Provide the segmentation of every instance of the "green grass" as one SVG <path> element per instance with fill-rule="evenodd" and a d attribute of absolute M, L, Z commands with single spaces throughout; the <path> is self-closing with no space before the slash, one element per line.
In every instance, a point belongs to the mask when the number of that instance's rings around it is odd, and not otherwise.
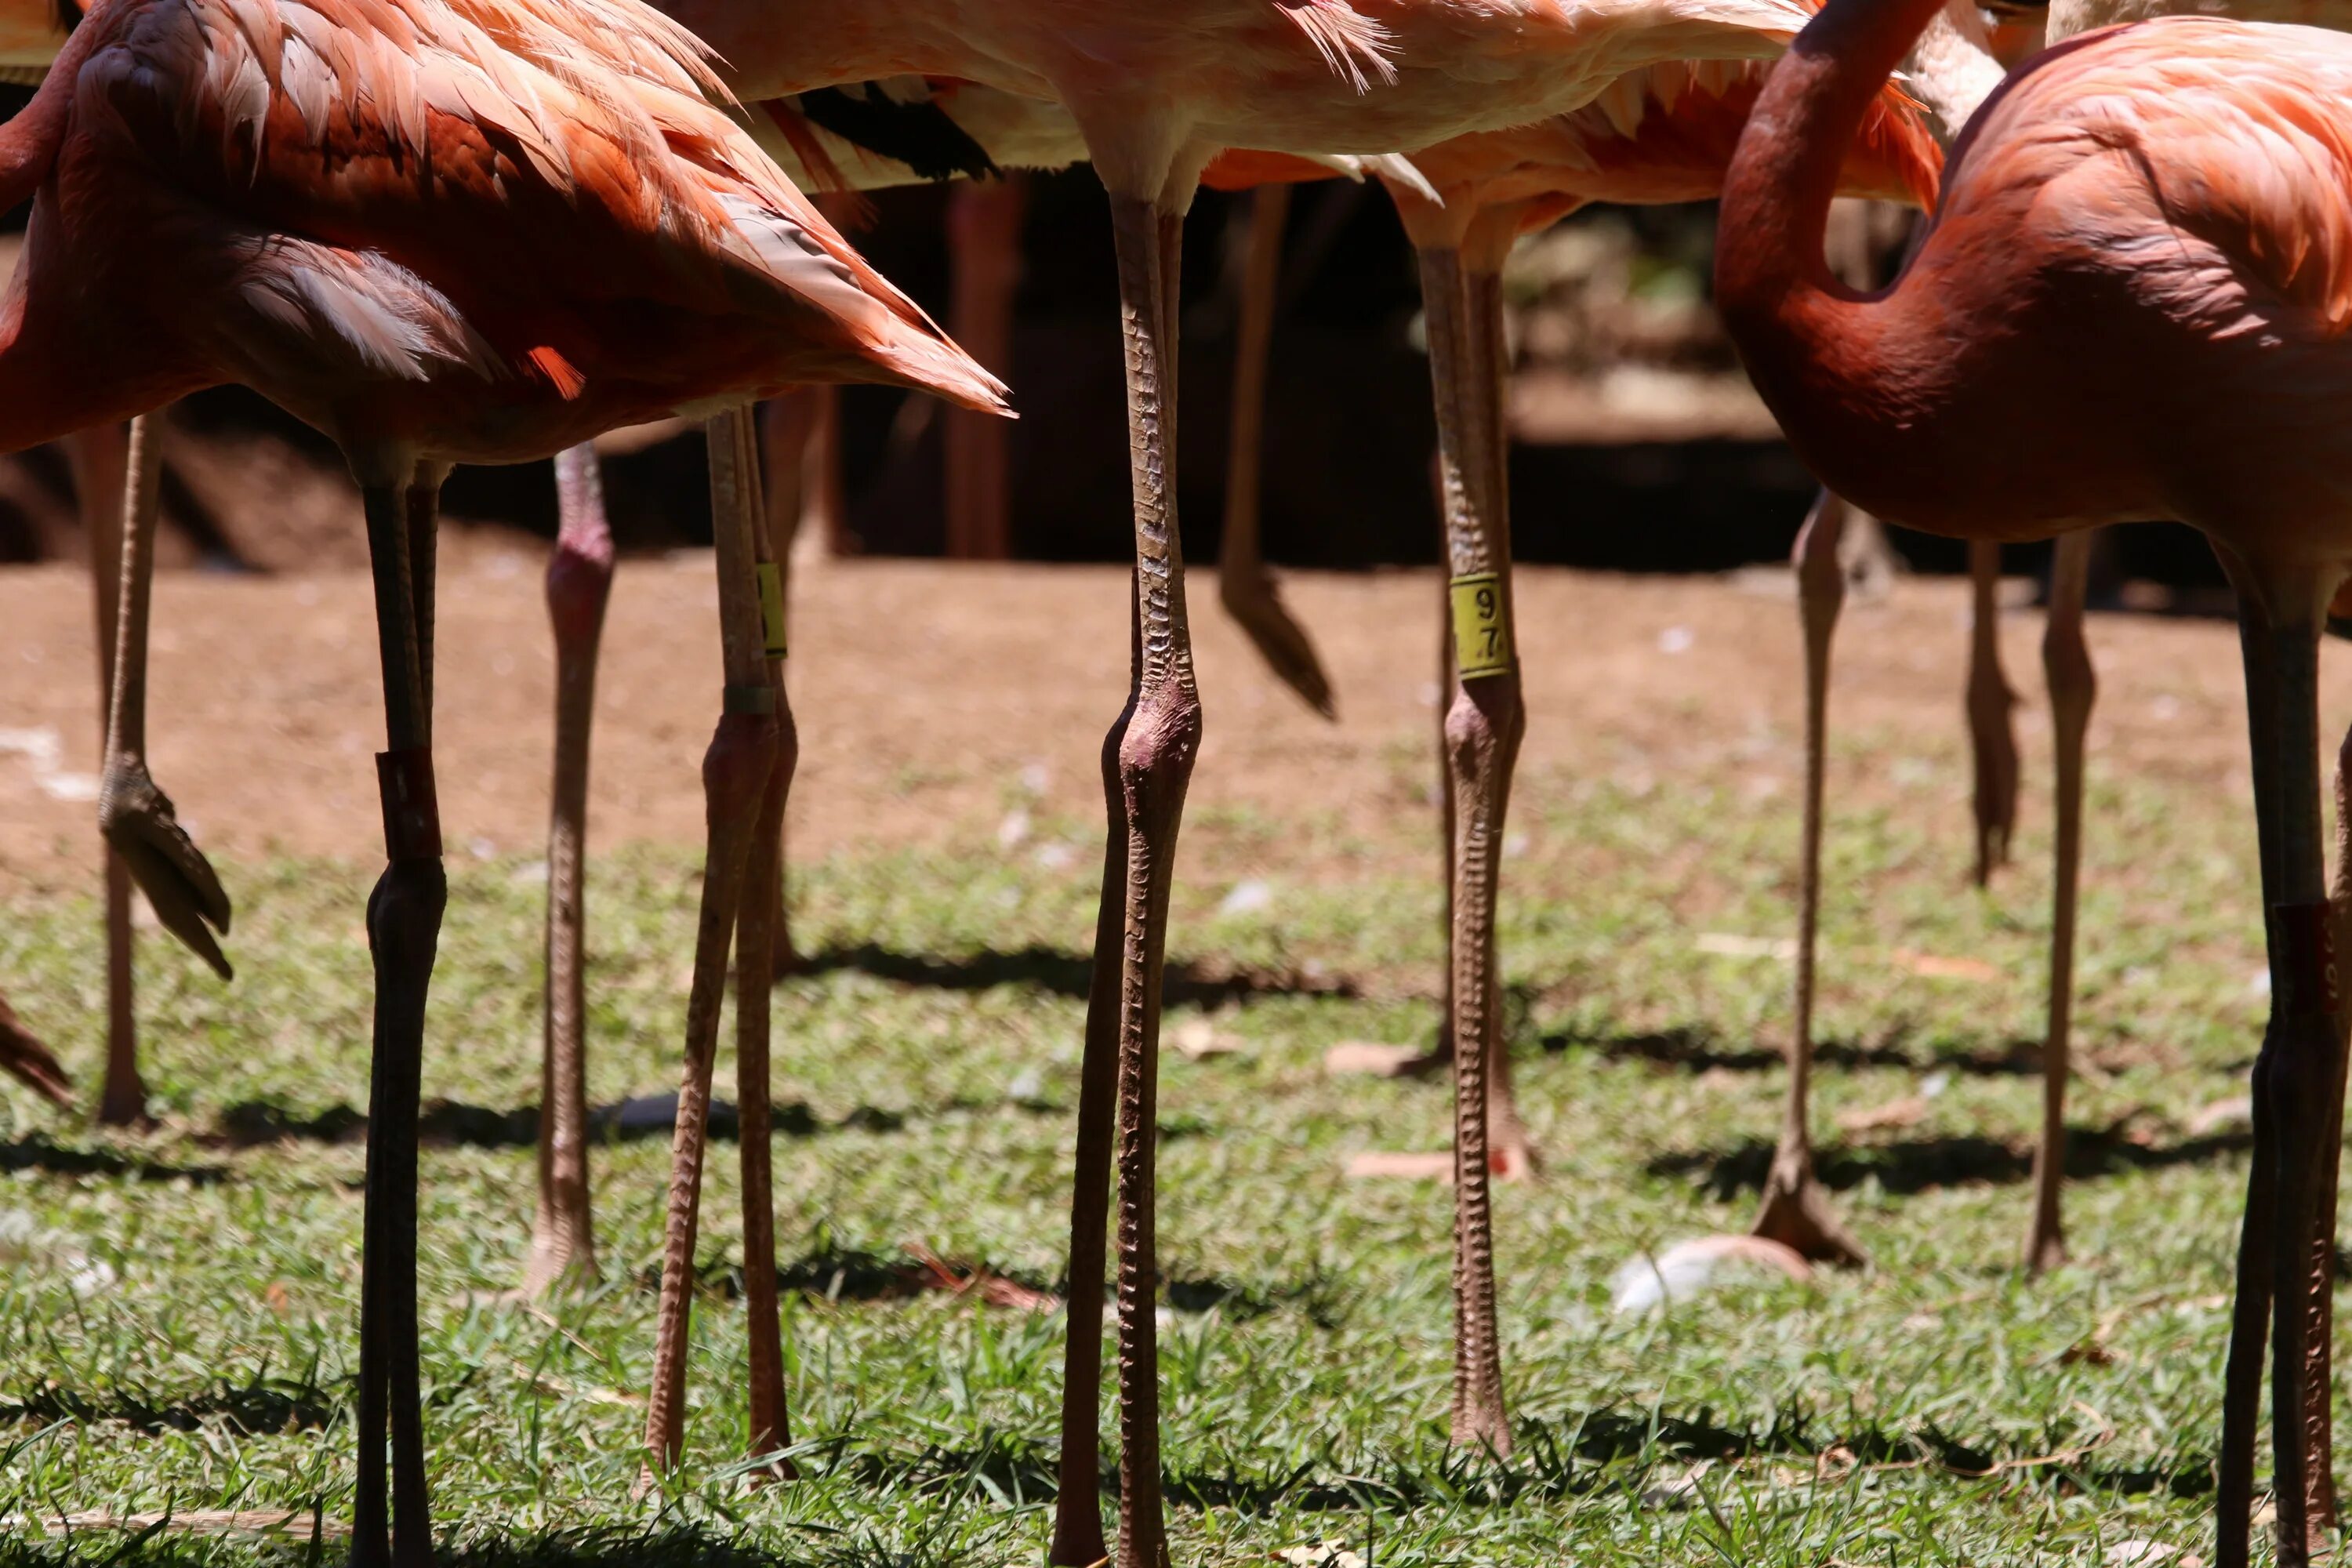
<path fill-rule="evenodd" d="M 1521 781 L 1503 933 L 1517 1073 L 1549 1174 L 1497 1195 L 1505 1352 L 1520 1453 L 1504 1464 L 1447 1450 L 1449 1199 L 1442 1188 L 1343 1180 L 1350 1152 L 1443 1146 L 1443 1086 L 1328 1079 L 1319 1059 L 1339 1040 L 1426 1038 L 1441 944 L 1425 813 L 1370 835 L 1310 806 L 1281 823 L 1224 811 L 1189 825 L 1174 913 L 1175 1027 L 1208 1010 L 1243 1050 L 1162 1068 L 1165 1459 L 1179 1564 L 1251 1564 L 1303 1543 L 1339 1541 L 1380 1564 L 2098 1563 L 2130 1539 L 2208 1556 L 2224 1303 L 2246 1156 L 2239 1141 L 2188 1131 L 2197 1109 L 2240 1091 L 2261 1024 L 2252 830 L 2236 803 L 2100 777 L 2093 804 L 2074 1100 L 2081 1173 L 2067 1200 L 2076 1264 L 2037 1282 L 2015 1270 L 2039 1082 L 2018 1042 L 2039 1037 L 2046 879 L 2036 830 L 1993 894 L 1964 889 L 1955 755 L 1910 760 L 1865 735 L 1843 743 L 1841 773 L 1920 778 L 1918 811 L 1843 810 L 1833 822 L 1818 1117 L 1839 1199 L 1877 1265 L 1801 1287 L 1744 1279 L 1653 1316 L 1612 1315 L 1609 1278 L 1639 1250 L 1746 1223 L 1777 1110 L 1789 968 L 1703 951 L 1699 932 L 1771 938 L 1790 931 L 1791 803 L 1749 800 L 1734 776 L 1640 789 L 1563 775 Z M 740 1477 L 745 1321 L 725 1282 L 741 1237 L 733 1145 L 719 1144 L 706 1196 L 687 1467 L 662 1495 L 635 1501 L 667 1141 L 603 1147 L 594 1162 L 605 1286 L 542 1312 L 511 1304 L 532 1194 L 528 1147 L 445 1144 L 424 1154 L 422 1293 L 432 1473 L 444 1549 L 456 1562 L 987 1565 L 1042 1562 L 1057 1426 L 1060 1323 L 938 1294 L 872 1298 L 856 1285 L 919 1247 L 1043 1286 L 1058 1280 L 1096 856 L 1090 824 L 1043 819 L 1018 850 L 847 854 L 795 870 L 798 939 L 838 961 L 779 989 L 776 1094 L 800 1108 L 775 1146 L 789 1385 L 804 1480 L 755 1490 Z M 239 980 L 226 989 L 148 940 L 140 1004 L 162 1133 L 118 1141 L 0 1094 L 0 1563 L 177 1563 L 339 1561 L 308 1521 L 348 1518 L 362 1150 L 312 1137 L 238 1149 L 217 1136 L 268 1111 L 304 1124 L 364 1103 L 369 990 L 360 915 L 370 868 L 233 866 Z M 537 1097 L 540 889 L 528 866 L 459 860 L 433 1001 L 426 1095 L 506 1112 Z M 697 883 L 691 854 L 640 850 L 596 862 L 592 881 L 592 1092 L 600 1102 L 673 1089 Z M 86 903 L 12 909 L 0 951 L 12 997 L 94 1084 L 102 974 Z M 53 1530 L 57 1515 L 285 1510 L 301 1517 L 279 1540 Z M 1846 1134 L 1835 1118 L 1925 1091 L 1916 1124 Z M 1992 981 L 1927 977 L 1893 950 L 1991 963 Z M 1266 908 L 1219 912 L 1244 879 L 1267 883 Z M 1426 761 L 1399 752 L 1393 793 L 1417 795 Z"/>

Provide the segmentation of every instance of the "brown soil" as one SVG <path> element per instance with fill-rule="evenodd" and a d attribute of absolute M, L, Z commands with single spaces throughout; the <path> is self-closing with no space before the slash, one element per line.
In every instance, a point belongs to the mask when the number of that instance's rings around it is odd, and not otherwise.
<path fill-rule="evenodd" d="M 804 744 L 792 835 L 797 856 L 864 841 L 903 844 L 997 830 L 1020 789 L 1040 790 L 1033 809 L 1095 816 L 1098 740 L 1124 698 L 1127 574 L 1116 569 L 824 562 L 799 580 L 791 683 Z M 283 850 L 367 861 L 379 853 L 370 756 L 383 735 L 368 585 L 363 573 L 272 578 L 165 574 L 156 593 L 153 771 L 203 844 L 231 859 Z M 1794 802 L 1799 645 L 1785 574 L 1730 579 L 1626 579 L 1547 570 L 1522 573 L 1519 616 L 1531 712 L 1523 776 L 1555 768 L 1664 784 L 1692 771 L 1729 770 Z M 1428 573 L 1290 576 L 1287 598 L 1322 644 L 1344 720 L 1322 724 L 1269 679 L 1219 611 L 1203 573 L 1194 588 L 1208 737 L 1190 809 L 1333 810 L 1354 821 L 1390 817 L 1409 805 L 1433 725 L 1436 587 Z M 525 853 L 544 836 L 552 662 L 535 556 L 506 536 L 459 533 L 450 542 L 440 614 L 440 780 L 452 850 Z M 595 842 L 700 840 L 698 759 L 715 715 L 719 678 L 709 554 L 623 563 L 607 633 L 593 795 Z M 89 587 L 79 571 L 56 566 L 0 571 L 0 890 L 85 888 L 95 864 L 94 808 L 66 775 L 95 773 L 98 751 Z M 2247 794 L 2236 642 L 2227 624 L 2100 615 L 2090 632 L 2103 682 L 2093 740 L 2098 763 Z M 1958 746 L 1964 587 L 1945 580 L 1903 582 L 1886 601 L 1852 606 L 1843 631 L 1833 720 L 1946 756 Z M 2004 617 L 2011 678 L 2033 704 L 2041 689 L 2036 613 Z M 1840 790 L 1916 798 L 1917 776 L 1842 779 Z M 2031 796 L 2047 776 L 2042 720 L 2024 713 Z M 1962 784 L 1937 770 L 1929 792 L 1962 832 Z M 2330 716 L 2352 704 L 2352 672 L 2330 663 Z"/>

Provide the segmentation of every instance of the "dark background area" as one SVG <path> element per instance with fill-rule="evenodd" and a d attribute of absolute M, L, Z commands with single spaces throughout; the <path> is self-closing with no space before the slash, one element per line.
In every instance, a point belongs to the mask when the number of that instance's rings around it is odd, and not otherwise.
<path fill-rule="evenodd" d="M 1283 292 L 1268 374 L 1263 522 L 1266 552 L 1277 563 L 1342 570 L 1434 561 L 1436 526 L 1429 468 L 1434 440 L 1425 359 L 1414 337 L 1419 301 L 1412 258 L 1387 201 L 1376 188 L 1332 181 L 1297 190 L 1286 239 Z M 1026 176 L 1023 266 L 1008 380 L 1022 416 L 1010 434 L 1014 550 L 1023 559 L 1119 561 L 1130 551 L 1125 417 L 1114 264 L 1106 202 L 1090 172 Z M 1782 443 L 1729 436 L 1684 440 L 1515 442 L 1511 463 L 1516 552 L 1522 561 L 1633 572 L 1718 571 L 1784 557 L 1813 493 L 1811 479 Z M 1239 269 L 1249 199 L 1203 192 L 1186 232 L 1180 498 L 1188 556 L 1213 561 L 1220 543 Z M 843 445 L 851 541 L 866 554 L 941 554 L 941 406 L 885 388 L 852 387 L 843 393 Z M 614 524 L 624 551 L 644 552 L 709 540 L 700 444 L 683 438 L 607 462 Z M 899 287 L 942 317 L 950 286 L 942 188 L 877 192 L 854 240 Z M 173 416 L 184 438 L 246 450 L 268 441 L 321 471 L 340 468 L 331 445 L 238 388 L 190 398 Z M 450 516 L 552 537 L 555 522 L 551 479 L 545 465 L 459 471 L 445 496 Z M 1569 221 L 1630 225 L 1650 270 L 1680 269 L 1703 294 L 1710 258 L 1711 211 L 1703 205 L 1589 214 Z M 26 515 L 40 498 L 69 503 L 67 465 L 52 451 L 13 459 L 20 482 L 0 485 L 0 562 L 59 553 L 59 530 Z M 2166 525 L 2121 531 L 2105 562 L 2105 574 L 2194 588 L 2220 583 L 2210 552 L 2188 531 Z M 247 551 L 220 508 L 176 479 L 166 499 L 170 523 L 186 541 L 178 557 L 231 569 L 285 563 L 289 550 Z M 1942 573 L 1963 565 L 1958 544 L 1896 531 L 1896 548 L 1915 568 Z M 2013 548 L 2010 569 L 2033 570 L 2047 547 Z M 23 90 L 3 89 L 0 114 L 14 113 Z"/>

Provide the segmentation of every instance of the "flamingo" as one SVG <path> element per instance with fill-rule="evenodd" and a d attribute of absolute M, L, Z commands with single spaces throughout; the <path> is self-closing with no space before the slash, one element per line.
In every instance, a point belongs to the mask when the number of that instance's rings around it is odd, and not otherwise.
<path fill-rule="evenodd" d="M 1828 152 L 1853 127 L 1874 84 L 1929 20 L 1932 0 L 1832 0 L 1767 88 L 1727 180 L 1718 256 L 1717 299 L 1759 390 L 1823 482 L 1864 507 L 1935 532 L 1995 541 L 2064 532 L 2126 518 L 2171 517 L 2206 532 L 2239 590 L 2273 1001 L 2254 1073 L 2255 1134 L 2224 1389 L 2218 1561 L 2246 1563 L 2264 1339 L 2273 1333 L 2273 1428 L 2281 1561 L 2307 1562 L 2326 1508 L 2326 1384 L 2314 1378 L 2313 1298 L 2329 1288 L 2321 1190 L 2345 1089 L 2317 776 L 2316 642 L 2329 601 L 2352 563 L 2346 458 L 2327 436 L 2352 403 L 2352 39 L 2323 30 L 2179 16 L 2074 38 L 2028 61 L 1968 124 L 1935 223 L 1897 282 L 1878 295 L 1854 296 L 1829 280 L 1817 243 L 1832 174 Z"/>
<path fill-rule="evenodd" d="M 1384 153 L 1577 109 L 1622 73 L 1674 58 L 1770 58 L 1807 13 L 1789 0 L 1172 0 L 1075 7 L 1050 0 L 977 5 L 960 0 L 909 0 L 881 14 L 863 0 L 751 5 L 739 0 L 667 0 L 667 6 L 730 61 L 738 90 L 755 99 L 907 73 L 970 79 L 1067 108 L 1110 195 L 1127 347 L 1136 545 L 1129 693 L 1102 752 L 1108 829 L 1096 968 L 1079 1093 L 1061 1470 L 1052 1562 L 1089 1565 L 1107 1556 L 1096 1499 L 1105 1203 L 1118 1128 L 1120 1417 L 1119 1561 L 1157 1563 L 1166 1550 L 1159 1472 L 1154 1195 L 1159 1003 L 1175 840 L 1202 730 L 1173 502 L 1175 286 L 1181 224 L 1206 165 L 1228 146 L 1297 153 Z M 1457 1318 L 1476 1325 L 1458 1344 L 1495 1344 L 1484 1104 L 1476 1051 L 1457 1042 Z M 1509 1442 L 1497 1379 L 1457 1378 L 1452 1433 L 1470 1445 Z M 1455 743 L 1465 752 L 1494 751 L 1499 738 L 1489 714 L 1471 704 Z"/>
<path fill-rule="evenodd" d="M 420 1565 L 431 1557 L 415 1342 L 415 1135 L 424 1005 L 446 893 L 430 743 L 432 544 L 438 479 L 453 461 L 525 461 L 650 416 L 730 408 L 793 383 L 862 379 L 924 388 L 980 407 L 1001 407 L 1001 388 L 863 263 L 737 127 L 701 45 L 635 0 L 412 0 L 388 32 L 379 13 L 328 0 L 259 8 L 228 0 L 110 0 L 78 29 L 29 107 L 0 131 L 0 209 L 34 202 L 26 255 L 0 313 L 0 450 L 17 450 L 228 381 L 246 383 L 339 440 L 364 489 L 391 742 L 377 763 L 390 863 L 368 908 L 377 987 L 362 1282 L 357 1561 Z M 713 834 L 688 1050 L 706 1056 L 745 845 L 785 742 L 757 622 L 744 419 L 716 420 L 728 707 L 705 768 Z"/>

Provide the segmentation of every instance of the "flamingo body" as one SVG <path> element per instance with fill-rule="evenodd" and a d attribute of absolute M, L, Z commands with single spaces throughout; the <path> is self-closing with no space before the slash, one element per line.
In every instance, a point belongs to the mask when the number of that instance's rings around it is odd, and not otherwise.
<path fill-rule="evenodd" d="M 1956 150 L 1934 228 L 1913 266 L 1883 300 L 1855 301 L 1822 277 L 1768 277 L 1749 262 L 1774 238 L 1762 230 L 1727 230 L 1722 304 L 1759 386 L 1801 454 L 1832 488 L 1865 508 L 1933 531 L 2023 541 L 2096 523 L 2164 515 L 2223 531 L 2242 553 L 2300 564 L 2352 554 L 2352 446 L 2342 435 L 2352 397 L 2352 37 L 2322 30 L 2178 16 L 2087 36 L 2035 58 L 1982 109 Z"/>
<path fill-rule="evenodd" d="M 385 443 L 446 461 L 510 461 L 541 457 L 618 425 L 764 395 L 803 381 L 873 380 L 919 386 L 977 406 L 1000 406 L 999 388 L 853 252 L 728 116 L 700 47 L 674 24 L 626 0 L 440 0 L 393 9 L 340 0 L 154 0 L 107 6 L 87 22 L 0 148 L 0 202 L 38 191 L 25 262 L 0 319 L 0 449 L 16 449 L 224 382 L 245 382 L 350 446 Z"/>
<path fill-rule="evenodd" d="M 746 97 L 772 98 L 823 85 L 908 74 L 961 78 L 1067 106 L 1113 189 L 1158 186 L 1160 170 L 1183 167 L 1182 197 L 1209 157 L 1229 146 L 1306 154 L 1376 154 L 1427 145 L 1466 132 L 1521 124 L 1578 107 L 1624 73 L 1673 59 L 1773 57 L 1811 14 L 1801 0 L 1156 0 L 1152 4 L 1060 0 L 1011 6 L 990 0 L 918 0 L 880 14 L 861 0 L 818 0 L 784 8 L 730 0 L 667 0 L 664 7 L 712 44 Z"/>

